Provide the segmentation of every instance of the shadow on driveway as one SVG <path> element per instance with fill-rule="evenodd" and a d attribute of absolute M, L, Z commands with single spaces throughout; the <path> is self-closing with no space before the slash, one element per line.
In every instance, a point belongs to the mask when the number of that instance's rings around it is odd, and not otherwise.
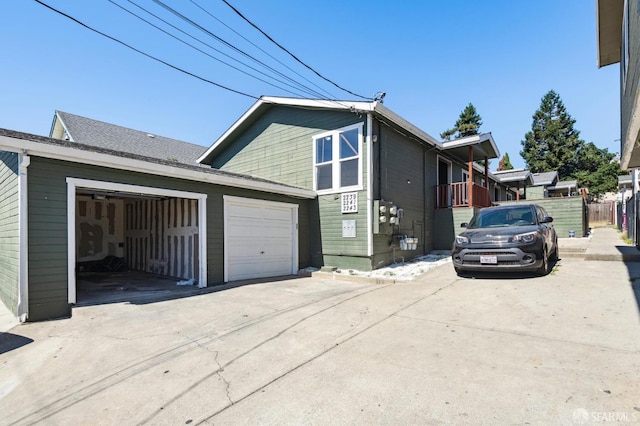
<path fill-rule="evenodd" d="M 26 337 L 6 332 L 7 333 L 0 333 L 0 355 L 31 343 L 35 340 Z"/>
<path fill-rule="evenodd" d="M 242 286 L 301 278 L 297 276 L 272 277 L 263 279 L 246 280 L 200 288 L 195 285 L 176 285 L 180 279 L 136 271 L 128 271 L 123 273 L 93 273 L 79 274 L 78 278 L 77 299 L 76 307 L 91 306 L 116 303 L 126 303 L 141 305 L 185 298 L 226 290 Z"/>
<path fill-rule="evenodd" d="M 640 313 L 640 252 L 635 246 L 616 246 L 616 248 L 622 255 L 623 262 L 624 262 L 628 272 L 630 285 L 634 295 L 639 315 Z"/>

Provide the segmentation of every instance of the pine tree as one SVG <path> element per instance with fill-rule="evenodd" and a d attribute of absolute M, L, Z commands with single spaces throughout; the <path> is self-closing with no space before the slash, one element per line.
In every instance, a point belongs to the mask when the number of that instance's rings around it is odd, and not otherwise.
<path fill-rule="evenodd" d="M 525 161 L 530 171 L 534 173 L 549 171 L 558 171 L 559 179 L 563 179 L 574 176 L 579 169 L 579 152 L 584 143 L 579 137 L 579 131 L 574 129 L 575 120 L 569 115 L 560 97 L 555 91 L 551 90 L 542 98 L 540 107 L 533 116 L 533 121 L 531 131 L 526 133 L 525 138 L 521 143 L 523 148 L 520 154 Z"/>
<path fill-rule="evenodd" d="M 509 154 L 505 153 L 500 160 L 499 163 L 497 170 L 499 171 L 510 170 L 515 169 L 510 161 Z"/>
<path fill-rule="evenodd" d="M 451 140 L 452 137 L 456 139 L 459 138 L 479 134 L 479 129 L 482 124 L 481 116 L 478 114 L 473 104 L 469 103 L 460 114 L 458 119 L 455 123 L 454 128 L 446 130 L 439 135 L 444 140 Z"/>

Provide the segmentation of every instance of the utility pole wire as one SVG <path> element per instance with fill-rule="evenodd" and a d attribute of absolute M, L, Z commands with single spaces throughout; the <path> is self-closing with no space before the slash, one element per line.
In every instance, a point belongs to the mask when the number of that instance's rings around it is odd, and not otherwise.
<path fill-rule="evenodd" d="M 307 93 L 315 91 L 308 88 L 265 63 L 247 53 L 220 37 L 179 12 L 161 0 L 152 0 L 152 1 L 184 21 L 215 39 L 229 48 L 233 50 L 278 75 L 308 90 Z"/>
<path fill-rule="evenodd" d="M 269 40 L 277 46 L 282 50 L 288 54 L 295 60 L 299 63 L 307 68 L 317 75 L 317 76 L 330 83 L 341 90 L 359 98 L 369 100 L 373 100 L 372 98 L 359 95 L 349 90 L 342 87 L 336 83 L 321 74 L 313 68 L 305 63 L 292 53 L 283 46 L 277 42 L 265 32 L 255 24 L 246 17 L 226 0 L 221 0 L 244 20 L 261 33 Z"/>
<path fill-rule="evenodd" d="M 92 31 L 126 47 L 146 57 L 163 64 L 173 69 L 200 80 L 231 92 L 258 100 L 259 98 L 255 96 L 236 90 L 204 78 L 178 67 L 142 51 L 122 41 L 89 26 L 69 15 L 61 11 L 56 9 L 40 0 L 33 0 L 37 3 L 63 16 Z"/>
<path fill-rule="evenodd" d="M 123 6 L 117 3 L 113 0 L 106 0 L 110 3 L 133 16 L 165 34 L 206 56 L 227 66 L 237 71 L 264 83 L 297 96 L 300 94 L 283 88 L 239 68 L 212 55 L 170 33 Z M 276 81 L 297 90 L 297 88 L 283 81 L 277 79 L 221 51 L 184 31 L 159 17 L 140 6 L 131 0 L 127 0 L 128 2 L 164 23 L 185 35 L 236 62 L 268 78 Z"/>
<path fill-rule="evenodd" d="M 218 22 L 240 37 L 263 53 L 268 56 L 293 73 L 318 89 L 325 93 L 327 96 L 322 95 L 318 92 L 316 92 L 316 96 L 325 97 L 323 98 L 329 99 L 336 98 L 331 93 L 317 85 L 278 59 L 237 31 L 217 17 L 208 11 L 194 0 L 188 0 L 193 4 L 200 9 L 205 13 Z"/>

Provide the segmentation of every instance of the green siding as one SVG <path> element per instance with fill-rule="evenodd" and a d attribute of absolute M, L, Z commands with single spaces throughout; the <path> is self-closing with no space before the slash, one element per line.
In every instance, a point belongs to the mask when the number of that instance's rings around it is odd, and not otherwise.
<path fill-rule="evenodd" d="M 217 155 L 212 164 L 214 168 L 255 176 L 308 189 L 313 189 L 313 150 L 312 137 L 318 134 L 366 121 L 363 116 L 349 112 L 323 111 L 280 106 L 271 108 L 254 122 L 248 129 Z"/>
<path fill-rule="evenodd" d="M 544 199 L 545 197 L 545 187 L 543 186 L 532 186 L 526 188 L 526 199 L 529 200 L 537 200 Z"/>
<path fill-rule="evenodd" d="M 29 321 L 66 316 L 70 314 L 67 290 L 67 243 L 66 178 L 71 177 L 201 193 L 207 194 L 207 244 L 208 284 L 213 285 L 223 283 L 223 195 L 228 195 L 299 204 L 299 268 L 310 265 L 309 229 L 311 200 L 296 199 L 285 196 L 172 178 L 40 158 L 33 156 L 29 170 Z"/>
<path fill-rule="evenodd" d="M 478 210 L 477 208 L 460 207 L 462 208 L 458 208 L 438 209 L 436 212 L 436 227 L 435 250 L 451 250 L 455 235 L 461 231 L 460 224 L 469 222 L 473 216 L 474 212 Z"/>
<path fill-rule="evenodd" d="M 521 201 L 518 203 L 534 203 L 543 207 L 554 220 L 553 225 L 559 238 L 569 237 L 569 230 L 575 231 L 575 237 L 585 237 L 588 230 L 586 207 L 584 200 L 580 197 L 565 197 L 563 198 L 549 198 L 537 200 Z M 508 202 L 499 204 L 503 205 L 516 203 L 514 202 Z"/>
<path fill-rule="evenodd" d="M 319 195 L 312 214 L 314 221 L 311 240 L 312 264 L 317 267 L 326 265 L 340 267 L 355 267 L 354 264 L 362 265 L 360 258 L 367 255 L 367 150 L 365 117 L 349 112 L 312 110 L 280 106 L 269 109 L 215 157 L 212 163 L 213 167 L 223 170 L 246 174 L 308 189 L 313 189 L 313 136 L 329 131 L 359 123 L 363 123 L 362 176 L 363 189 L 359 191 L 348 191 L 358 193 L 358 213 L 341 214 L 341 194 Z M 356 238 L 342 238 L 342 220 L 356 220 Z"/>
<path fill-rule="evenodd" d="M 20 239 L 19 230 L 19 156 L 15 153 L 0 151 L 0 299 L 14 315 L 18 316 L 19 266 Z"/>

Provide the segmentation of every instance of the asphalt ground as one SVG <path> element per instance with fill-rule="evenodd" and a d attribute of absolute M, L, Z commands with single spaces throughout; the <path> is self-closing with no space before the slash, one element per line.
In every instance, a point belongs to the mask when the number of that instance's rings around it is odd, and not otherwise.
<path fill-rule="evenodd" d="M 76 307 L 70 319 L 17 325 L 1 336 L 0 358 L 0 424 L 362 424 L 587 424 L 640 422 L 640 262 L 588 260 L 566 256 L 544 278 L 519 274 L 485 275 L 465 279 L 456 276 L 450 263 L 432 269 L 414 281 L 378 284 L 362 280 L 344 281 L 332 276 L 316 276 L 227 287 L 211 293 L 158 302 L 135 301 Z"/>

